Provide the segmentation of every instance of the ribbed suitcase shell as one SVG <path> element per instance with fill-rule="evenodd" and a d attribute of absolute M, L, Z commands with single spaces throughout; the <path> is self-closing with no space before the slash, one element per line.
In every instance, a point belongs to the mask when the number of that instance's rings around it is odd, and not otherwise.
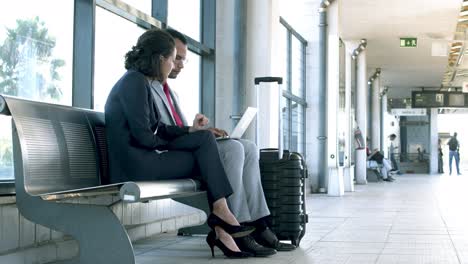
<path fill-rule="evenodd" d="M 278 159 L 278 149 L 262 149 L 260 152 L 260 167 L 262 183 L 266 198 L 271 214 L 271 221 L 272 229 L 280 240 L 290 240 L 292 244 L 298 246 L 301 240 L 305 234 L 308 217 L 306 213 L 305 192 L 305 179 L 307 176 L 307 170 L 304 159 L 300 154 L 295 152 L 283 151 L 283 155 L 282 159 Z"/>

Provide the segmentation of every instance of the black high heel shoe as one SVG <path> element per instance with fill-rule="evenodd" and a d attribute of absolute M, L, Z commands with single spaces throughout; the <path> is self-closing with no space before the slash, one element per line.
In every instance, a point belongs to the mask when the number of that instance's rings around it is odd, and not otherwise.
<path fill-rule="evenodd" d="M 212 257 L 214 257 L 214 247 L 217 246 L 223 253 L 227 258 L 246 258 L 254 256 L 250 253 L 241 251 L 234 251 L 230 250 L 227 246 L 225 246 L 223 242 L 217 238 L 216 239 L 216 235 L 214 231 L 210 231 L 207 236 L 206 241 L 210 248 L 211 249 Z"/>
<path fill-rule="evenodd" d="M 251 233 L 255 230 L 255 227 L 251 226 L 240 226 L 242 225 L 237 226 L 231 225 L 227 223 L 215 214 L 211 213 L 208 218 L 207 221 L 208 226 L 209 226 L 214 230 L 215 226 L 219 226 L 223 229 L 234 238 L 237 238 L 249 235 Z"/>

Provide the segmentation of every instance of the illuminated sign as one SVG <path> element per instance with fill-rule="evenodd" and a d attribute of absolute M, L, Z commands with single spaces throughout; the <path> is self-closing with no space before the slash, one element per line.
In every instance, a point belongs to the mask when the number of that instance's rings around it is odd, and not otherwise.
<path fill-rule="evenodd" d="M 417 38 L 400 38 L 400 47 L 417 47 Z"/>

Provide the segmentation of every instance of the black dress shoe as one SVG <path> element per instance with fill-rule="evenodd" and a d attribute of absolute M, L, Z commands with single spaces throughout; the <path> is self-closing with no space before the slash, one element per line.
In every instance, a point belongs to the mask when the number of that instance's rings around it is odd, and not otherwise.
<path fill-rule="evenodd" d="M 216 215 L 212 213 L 208 216 L 207 222 L 208 226 L 212 228 L 214 230 L 215 226 L 219 226 L 223 229 L 234 238 L 236 238 L 246 236 L 253 232 L 256 228 L 252 226 L 244 226 L 238 225 L 240 226 L 231 225 L 227 223 L 222 219 Z"/>
<path fill-rule="evenodd" d="M 237 245 L 241 251 L 246 252 L 253 254 L 254 257 L 267 257 L 276 254 L 277 252 L 274 248 L 265 247 L 257 243 L 254 238 L 253 239 L 250 235 L 239 238 L 234 239 Z"/>
<path fill-rule="evenodd" d="M 274 233 L 268 228 L 261 232 L 255 232 L 251 234 L 254 238 L 256 242 L 265 247 L 267 247 L 275 249 L 278 251 L 291 251 L 295 249 L 296 248 L 294 245 L 280 242 Z"/>

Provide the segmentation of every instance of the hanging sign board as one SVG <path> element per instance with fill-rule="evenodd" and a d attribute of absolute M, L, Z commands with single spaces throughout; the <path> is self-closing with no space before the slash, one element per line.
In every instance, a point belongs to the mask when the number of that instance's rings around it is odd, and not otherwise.
<path fill-rule="evenodd" d="M 397 108 L 391 110 L 391 114 L 395 116 L 423 116 L 427 115 L 427 112 L 425 108 L 413 108 L 415 109 L 407 108 Z"/>
<path fill-rule="evenodd" d="M 412 108 L 451 108 L 449 107 L 458 108 L 468 108 L 468 93 L 454 92 L 425 91 L 412 91 Z"/>

